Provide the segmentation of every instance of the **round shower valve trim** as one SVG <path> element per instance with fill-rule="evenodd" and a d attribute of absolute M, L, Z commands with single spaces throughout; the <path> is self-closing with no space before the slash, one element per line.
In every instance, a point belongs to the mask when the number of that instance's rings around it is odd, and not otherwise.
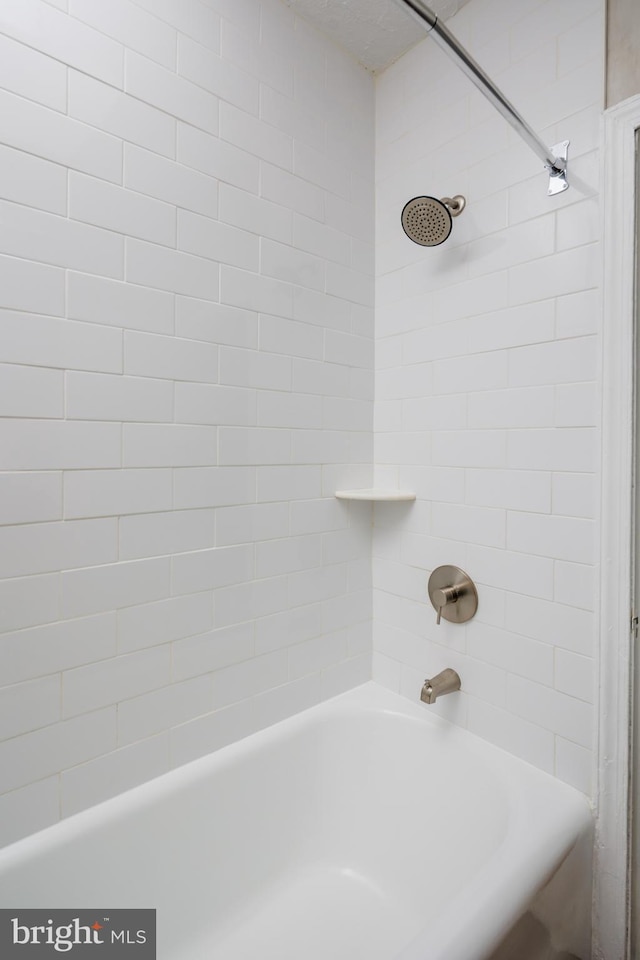
<path fill-rule="evenodd" d="M 478 605 L 478 595 L 475 585 L 469 576 L 458 567 L 451 565 L 442 565 L 433 571 L 428 582 L 428 594 L 431 602 L 437 613 L 437 624 L 440 624 L 442 618 L 455 623 L 465 623 L 475 615 Z"/>

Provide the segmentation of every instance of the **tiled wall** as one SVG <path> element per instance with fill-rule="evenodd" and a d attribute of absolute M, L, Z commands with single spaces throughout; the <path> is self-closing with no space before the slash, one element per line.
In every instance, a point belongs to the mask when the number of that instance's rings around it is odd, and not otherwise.
<path fill-rule="evenodd" d="M 335 487 L 371 484 L 373 369 L 373 80 L 275 0 L 4 0 L 0 7 L 0 498 L 0 840 L 7 842 L 370 677 L 370 528 L 368 507 L 350 509 L 332 497 Z"/>
<path fill-rule="evenodd" d="M 537 0 L 472 0 L 449 25 L 548 145 L 570 138 L 570 189 L 558 199 L 547 198 L 547 178 L 539 160 L 445 55 L 428 38 L 380 77 L 377 86 L 377 286 L 375 458 L 380 481 L 416 490 L 416 504 L 377 506 L 374 540 L 374 677 L 416 701 L 424 678 L 450 665 L 462 675 L 462 693 L 430 708 L 589 793 L 592 788 L 595 680 L 594 676 L 599 445 L 598 412 L 600 244 L 597 153 L 602 105 L 603 0 L 567 0 L 556 6 Z M 401 207 L 414 195 L 451 196 L 465 194 L 468 203 L 444 246 L 428 249 L 410 243 L 400 228 Z M 429 571 L 443 562 L 462 566 L 478 584 L 479 610 L 469 625 L 437 624 L 425 591 Z"/>

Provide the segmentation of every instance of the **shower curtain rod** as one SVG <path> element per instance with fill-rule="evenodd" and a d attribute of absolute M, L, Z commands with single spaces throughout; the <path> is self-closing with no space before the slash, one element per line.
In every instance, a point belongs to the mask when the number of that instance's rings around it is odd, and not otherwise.
<path fill-rule="evenodd" d="M 569 187 L 566 177 L 568 141 L 562 141 L 549 149 L 526 122 L 479 65 L 460 44 L 448 29 L 422 0 L 396 0 L 408 13 L 428 28 L 429 34 L 442 49 L 453 58 L 461 69 L 542 160 L 550 175 L 548 195 L 558 194 Z"/>

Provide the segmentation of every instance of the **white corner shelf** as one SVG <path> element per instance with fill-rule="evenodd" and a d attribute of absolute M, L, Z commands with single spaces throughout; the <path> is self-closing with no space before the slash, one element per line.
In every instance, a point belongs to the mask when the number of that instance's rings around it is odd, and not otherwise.
<path fill-rule="evenodd" d="M 335 492 L 335 497 L 339 499 L 383 502 L 416 501 L 416 495 L 414 492 L 405 490 L 397 490 L 378 488 L 340 490 Z"/>

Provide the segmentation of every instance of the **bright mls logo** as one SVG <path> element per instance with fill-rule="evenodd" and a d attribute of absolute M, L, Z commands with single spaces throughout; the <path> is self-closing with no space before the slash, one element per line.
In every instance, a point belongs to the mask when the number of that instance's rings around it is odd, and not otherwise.
<path fill-rule="evenodd" d="M 156 911 L 152 909 L 42 910 L 0 909 L 0 957 L 4 960 L 34 960 L 69 954 L 75 960 L 112 960 L 125 956 L 131 960 L 156 960 Z"/>

